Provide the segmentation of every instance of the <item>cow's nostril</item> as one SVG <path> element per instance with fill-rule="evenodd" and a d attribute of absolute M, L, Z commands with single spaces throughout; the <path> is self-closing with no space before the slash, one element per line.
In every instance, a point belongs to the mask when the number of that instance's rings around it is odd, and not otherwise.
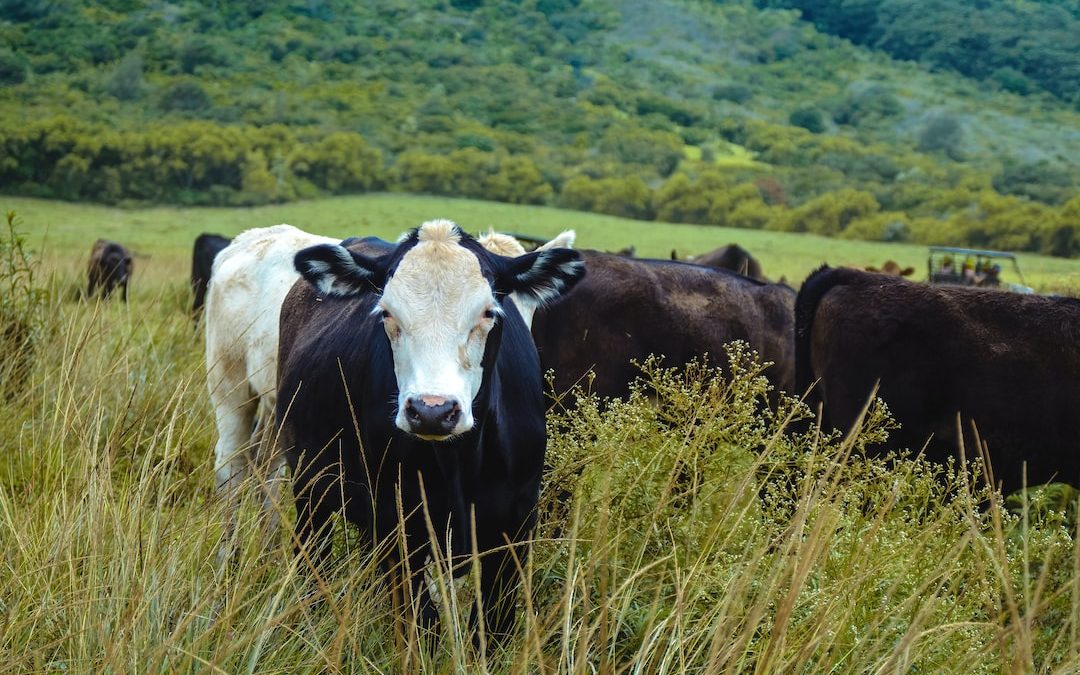
<path fill-rule="evenodd" d="M 461 412 L 460 408 L 456 407 L 445 414 L 444 420 L 446 425 L 452 428 L 456 425 Z"/>

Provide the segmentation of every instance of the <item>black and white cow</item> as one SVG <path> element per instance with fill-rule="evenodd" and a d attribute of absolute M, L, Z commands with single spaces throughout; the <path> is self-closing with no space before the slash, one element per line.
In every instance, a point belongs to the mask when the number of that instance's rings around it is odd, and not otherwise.
<path fill-rule="evenodd" d="M 425 626 L 437 620 L 421 574 L 433 543 L 448 557 L 470 554 L 474 544 L 481 555 L 480 596 L 487 633 L 498 639 L 512 630 L 516 577 L 513 556 L 525 556 L 525 550 L 508 551 L 506 543 L 522 542 L 534 525 L 546 444 L 545 411 L 540 366 L 531 335 L 510 294 L 527 302 L 544 302 L 560 296 L 585 274 L 578 252 L 560 247 L 509 258 L 491 253 L 450 221 L 435 219 L 406 234 L 390 253 L 375 258 L 337 245 L 314 246 L 296 254 L 295 267 L 309 283 L 294 285 L 281 309 L 277 420 L 281 420 L 279 442 L 293 471 L 299 549 L 319 561 L 329 554 L 327 521 L 338 510 L 376 541 L 385 541 L 401 528 L 412 576 L 410 588 Z M 438 541 L 432 542 L 424 519 L 426 507 Z"/>

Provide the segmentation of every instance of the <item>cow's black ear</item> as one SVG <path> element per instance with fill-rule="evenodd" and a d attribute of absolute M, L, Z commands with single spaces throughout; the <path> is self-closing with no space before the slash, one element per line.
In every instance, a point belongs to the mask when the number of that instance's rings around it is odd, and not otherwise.
<path fill-rule="evenodd" d="M 500 275 L 496 285 L 499 290 L 506 293 L 516 293 L 540 304 L 551 302 L 572 288 L 585 274 L 585 265 L 578 250 L 563 248 L 554 248 L 530 253 L 510 259 Z"/>
<path fill-rule="evenodd" d="M 321 244 L 298 251 L 294 259 L 294 266 L 301 276 L 322 294 L 328 296 L 346 297 L 356 295 L 375 289 L 382 288 L 384 275 L 377 260 L 351 251 L 337 244 Z"/>

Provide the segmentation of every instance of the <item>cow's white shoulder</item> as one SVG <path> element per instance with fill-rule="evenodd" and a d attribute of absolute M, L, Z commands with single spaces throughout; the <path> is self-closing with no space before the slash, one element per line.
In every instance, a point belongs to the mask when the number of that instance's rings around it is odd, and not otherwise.
<path fill-rule="evenodd" d="M 260 430 L 272 428 L 272 417 L 276 402 L 276 386 L 279 319 L 283 300 L 299 276 L 293 265 L 293 257 L 301 249 L 338 240 L 308 233 L 286 224 L 271 227 L 250 229 L 237 236 L 214 260 L 204 310 L 207 382 L 218 434 L 215 452 L 216 481 L 219 489 L 224 490 L 237 485 L 250 469 L 259 445 L 252 431 L 256 424 Z M 279 472 L 282 467 L 278 461 L 267 468 L 272 474 Z"/>

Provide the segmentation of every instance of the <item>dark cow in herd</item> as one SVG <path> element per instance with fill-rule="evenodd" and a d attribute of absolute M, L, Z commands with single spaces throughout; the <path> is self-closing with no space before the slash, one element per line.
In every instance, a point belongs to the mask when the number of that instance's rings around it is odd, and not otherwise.
<path fill-rule="evenodd" d="M 553 300 L 574 285 L 585 272 L 577 251 L 557 248 L 509 258 L 491 254 L 450 221 L 429 221 L 405 236 L 389 253 L 376 257 L 328 243 L 303 250 L 295 256 L 296 268 L 308 283 L 296 283 L 281 308 L 277 418 L 280 422 L 280 442 L 292 470 L 297 512 L 297 538 L 302 548 L 319 561 L 329 554 L 329 518 L 337 511 L 379 541 L 402 530 L 421 622 L 430 625 L 438 618 L 422 576 L 432 544 L 424 517 L 429 514 L 438 542 L 449 542 L 452 557 L 470 553 L 474 545 L 480 553 L 480 599 L 489 636 L 504 637 L 512 627 L 516 579 L 513 557 L 526 555 L 524 549 L 509 551 L 505 544 L 523 541 L 534 524 L 546 443 L 545 415 L 540 364 L 529 332 L 509 294 L 541 301 Z"/>
<path fill-rule="evenodd" d="M 625 396 L 640 370 L 631 361 L 643 362 L 650 354 L 664 355 L 665 366 L 680 366 L 707 353 L 715 365 L 724 365 L 724 345 L 734 340 L 745 340 L 763 359 L 774 363 L 765 372 L 776 388 L 789 391 L 794 381 L 793 311 L 796 291 L 786 286 L 761 282 L 732 272 L 673 261 L 634 259 L 593 251 L 581 251 L 588 274 L 581 283 L 559 301 L 538 310 L 534 318 L 533 333 L 544 369 L 555 369 L 555 390 L 561 394 L 583 379 L 590 368 L 596 374 L 590 390 L 602 396 Z"/>
<path fill-rule="evenodd" d="M 737 244 L 732 243 L 709 252 L 690 258 L 688 262 L 703 266 L 733 271 L 757 280 L 766 281 L 760 262 L 745 249 Z"/>
<path fill-rule="evenodd" d="M 193 247 L 191 279 L 191 286 L 193 293 L 192 315 L 197 320 L 201 313 L 205 300 L 207 286 L 211 277 L 212 267 L 214 260 L 219 253 L 228 246 L 231 240 L 226 237 L 216 234 L 202 233 L 196 239 Z"/>
<path fill-rule="evenodd" d="M 803 285 L 796 304 L 797 391 L 804 391 L 816 382 L 809 402 L 822 405 L 822 425 L 848 431 L 863 409 L 876 382 L 880 381 L 879 395 L 903 427 L 890 433 L 888 448 L 921 449 L 930 440 L 925 452 L 929 459 L 943 462 L 958 450 L 957 413 L 961 415 L 968 453 L 974 453 L 971 421 L 987 447 L 995 478 L 1005 494 L 1022 487 L 1024 462 L 1028 485 L 1060 480 L 1080 488 L 1080 301 L 971 288 L 917 284 L 893 276 L 825 267 L 812 274 Z"/>
<path fill-rule="evenodd" d="M 123 246 L 115 242 L 102 239 L 97 239 L 92 249 L 88 269 L 88 283 L 87 297 L 92 298 L 99 290 L 102 297 L 107 299 L 118 286 L 121 290 L 122 301 L 127 302 L 128 286 L 133 267 L 132 256 Z"/>

